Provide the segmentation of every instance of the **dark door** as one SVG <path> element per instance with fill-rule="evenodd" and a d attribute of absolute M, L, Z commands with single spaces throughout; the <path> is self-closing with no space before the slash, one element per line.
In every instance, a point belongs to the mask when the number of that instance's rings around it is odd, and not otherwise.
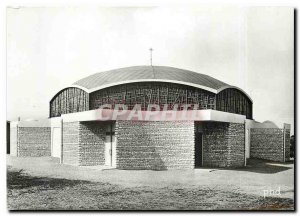
<path fill-rule="evenodd" d="M 6 132 L 7 130 L 7 152 L 5 153 L 10 154 L 10 122 L 7 121 Z"/>
<path fill-rule="evenodd" d="M 202 133 L 200 132 L 196 132 L 195 135 L 195 167 L 202 167 Z"/>

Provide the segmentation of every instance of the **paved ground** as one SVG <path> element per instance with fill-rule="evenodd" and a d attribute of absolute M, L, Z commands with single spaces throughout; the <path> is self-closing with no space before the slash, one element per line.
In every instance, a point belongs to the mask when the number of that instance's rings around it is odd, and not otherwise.
<path fill-rule="evenodd" d="M 22 170 L 26 173 L 32 176 L 36 176 L 52 178 L 58 178 L 70 180 L 82 180 L 94 182 L 108 183 L 128 187 L 143 187 L 148 186 L 156 188 L 172 187 L 191 188 L 196 188 L 198 187 L 253 195 L 260 196 L 265 196 L 280 198 L 289 198 L 293 199 L 294 195 L 294 167 L 293 163 L 282 163 L 268 162 L 257 160 L 252 160 L 247 167 L 240 169 L 206 169 L 184 170 L 157 171 L 139 170 L 122 170 L 112 169 L 104 170 L 99 167 L 79 167 L 59 164 L 57 159 L 48 157 L 40 158 L 20 158 L 7 156 L 7 165 L 17 170 Z M 274 191 L 279 189 L 281 194 L 272 194 L 272 190 Z M 267 189 L 270 194 L 265 194 Z"/>

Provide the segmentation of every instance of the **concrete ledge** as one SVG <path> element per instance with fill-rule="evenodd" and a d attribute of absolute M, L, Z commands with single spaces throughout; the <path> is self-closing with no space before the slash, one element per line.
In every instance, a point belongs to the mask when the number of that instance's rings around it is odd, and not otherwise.
<path fill-rule="evenodd" d="M 194 111 L 190 110 L 188 111 L 167 111 L 165 114 L 164 111 L 159 111 L 155 114 L 150 111 L 141 111 L 141 118 L 137 117 L 137 115 L 129 119 L 132 121 L 213 121 L 233 123 L 244 123 L 246 119 L 246 116 L 237 114 L 230 113 L 214 110 L 198 110 Z M 97 110 L 92 110 L 81 112 L 76 113 L 64 114 L 61 117 L 64 122 L 90 121 L 100 121 L 123 120 L 127 120 L 130 115 L 131 110 L 126 111 L 122 115 L 118 115 L 115 119 L 113 113 L 114 110 L 106 109 L 95 109 Z M 173 118 L 173 116 L 174 115 L 177 117 Z"/>
<path fill-rule="evenodd" d="M 16 124 L 20 127 L 50 127 L 51 125 L 50 119 L 39 119 L 41 120 L 36 120 L 24 121 L 20 121 Z"/>

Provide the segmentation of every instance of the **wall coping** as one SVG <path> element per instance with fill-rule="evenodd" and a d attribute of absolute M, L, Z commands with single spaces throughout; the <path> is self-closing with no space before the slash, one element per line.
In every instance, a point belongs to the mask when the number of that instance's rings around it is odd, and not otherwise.
<path fill-rule="evenodd" d="M 207 109 L 209 110 L 197 110 L 193 114 L 193 110 L 183 111 L 167 111 L 165 114 L 164 111 L 158 111 L 155 115 L 150 111 L 142 111 L 142 120 L 137 117 L 130 118 L 132 119 L 128 121 L 210 121 L 223 122 L 236 123 L 240 123 L 244 124 L 245 120 L 246 120 L 246 116 L 242 115 L 213 110 Z M 63 114 L 61 117 L 64 122 L 85 121 L 101 121 L 122 120 L 128 120 L 130 110 L 123 115 L 119 115 L 115 118 L 113 118 L 113 110 L 107 109 L 95 109 L 97 110 L 92 110 L 74 113 L 67 114 Z M 172 118 L 173 113 L 176 112 L 177 118 Z M 182 116 L 186 116 L 183 119 Z"/>
<path fill-rule="evenodd" d="M 14 121 L 11 127 L 17 127 L 15 126 L 22 127 L 50 127 L 51 125 L 50 120 L 48 119 L 40 119 L 38 120 L 22 121 Z"/>

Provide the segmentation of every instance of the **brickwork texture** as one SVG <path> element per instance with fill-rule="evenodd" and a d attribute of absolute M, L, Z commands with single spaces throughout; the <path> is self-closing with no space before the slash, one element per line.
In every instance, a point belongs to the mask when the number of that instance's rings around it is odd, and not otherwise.
<path fill-rule="evenodd" d="M 203 125 L 203 167 L 240 167 L 244 166 L 244 162 L 245 146 L 245 133 L 244 124 L 233 123 L 213 122 L 208 122 Z"/>
<path fill-rule="evenodd" d="M 18 127 L 18 131 L 17 129 L 18 134 L 17 151 L 17 155 L 20 157 L 36 157 L 47 156 L 51 156 L 51 131 L 50 127 Z"/>
<path fill-rule="evenodd" d="M 69 122 L 67 123 L 63 123 L 63 156 L 62 160 L 64 164 L 77 165 L 78 167 L 79 163 L 79 122 Z"/>
<path fill-rule="evenodd" d="M 194 122 L 180 121 L 182 122 L 149 122 L 127 121 L 118 121 L 116 122 L 117 154 L 117 169 L 142 169 L 155 170 L 178 169 L 194 169 Z"/>
<path fill-rule="evenodd" d="M 291 130 L 287 129 L 285 131 L 285 161 L 290 161 L 290 131 Z"/>
<path fill-rule="evenodd" d="M 106 124 L 108 124 L 104 122 L 100 122 L 96 121 L 97 122 L 81 122 L 79 126 L 79 163 L 81 166 L 85 166 L 104 165 L 105 163 L 105 157 L 104 153 L 105 149 L 105 134 Z"/>
<path fill-rule="evenodd" d="M 104 154 L 105 136 L 105 132 L 106 122 L 79 122 L 63 123 L 63 163 L 73 165 L 83 166 L 87 166 L 104 165 L 105 159 Z"/>
<path fill-rule="evenodd" d="M 283 129 L 273 128 L 251 128 L 250 133 L 250 158 L 266 159 L 267 160 L 278 161 L 283 162 L 284 158 L 283 133 Z"/>
<path fill-rule="evenodd" d="M 117 169 L 144 169 L 155 170 L 178 169 L 194 169 L 195 137 L 194 133 L 197 123 L 190 121 L 166 122 L 124 121 L 117 121 L 115 132 L 117 142 L 116 153 Z M 245 142 L 245 124 L 217 122 L 202 122 L 203 142 L 203 167 L 240 167 L 244 166 Z M 63 123 L 63 163 L 72 165 L 83 166 L 105 165 L 105 146 L 106 130 L 108 122 L 103 122 L 95 121 L 93 122 L 67 122 Z M 288 161 L 290 152 L 290 129 L 285 130 L 276 128 L 252 128 L 250 131 L 250 157 L 275 161 Z M 50 127 L 16 127 L 11 129 L 11 142 L 16 144 L 16 152 L 17 156 L 26 157 L 51 156 L 51 131 Z"/>

